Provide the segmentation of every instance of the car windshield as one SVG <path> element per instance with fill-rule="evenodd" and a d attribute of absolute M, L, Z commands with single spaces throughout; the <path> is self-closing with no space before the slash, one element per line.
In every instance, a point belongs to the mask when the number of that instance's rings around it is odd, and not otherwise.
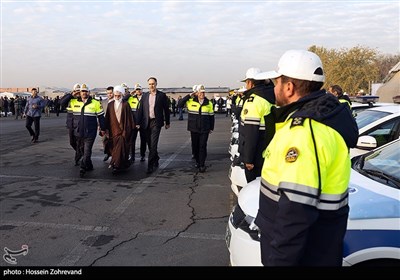
<path fill-rule="evenodd" d="M 400 187 L 400 156 L 399 141 L 394 141 L 393 143 L 385 147 L 365 156 L 362 167 L 360 171 L 363 171 L 370 175 L 377 177 L 384 180 L 390 185 Z"/>
<path fill-rule="evenodd" d="M 392 114 L 389 112 L 378 111 L 370 110 L 364 110 L 357 113 L 356 120 L 359 129 L 360 129 L 369 124 L 373 122 L 386 116 Z"/>

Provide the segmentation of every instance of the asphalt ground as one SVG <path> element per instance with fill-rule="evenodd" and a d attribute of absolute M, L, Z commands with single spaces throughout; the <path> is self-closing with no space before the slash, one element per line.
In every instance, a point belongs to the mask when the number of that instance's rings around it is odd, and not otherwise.
<path fill-rule="evenodd" d="M 136 162 L 126 171 L 113 176 L 107 162 L 103 162 L 104 156 L 100 137 L 96 138 L 92 156 L 94 170 L 86 173 L 84 178 L 79 178 L 79 167 L 74 166 L 74 151 L 69 145 L 67 130 L 65 126 L 66 115 L 41 117 L 41 133 L 38 144 L 30 144 L 31 137 L 25 127 L 25 120 L 10 118 L 0 118 L 0 208 L 1 212 L 0 227 L 0 248 L 17 251 L 28 246 L 28 252 L 15 256 L 16 264 L 11 265 L 2 258 L 0 262 L 2 267 L 89 267 L 192 266 L 229 266 L 229 253 L 225 244 L 225 232 L 228 218 L 236 199 L 230 188 L 228 173 L 230 162 L 228 151 L 230 136 L 231 119 L 222 115 L 216 115 L 215 131 L 210 135 L 208 143 L 207 171 L 199 174 L 191 158 L 190 133 L 186 130 L 187 114 L 182 122 L 171 115 L 171 129 L 161 131 L 159 144 L 160 166 L 153 174 L 147 176 L 147 151 L 145 162 L 139 162 L 139 137 L 136 146 Z"/>

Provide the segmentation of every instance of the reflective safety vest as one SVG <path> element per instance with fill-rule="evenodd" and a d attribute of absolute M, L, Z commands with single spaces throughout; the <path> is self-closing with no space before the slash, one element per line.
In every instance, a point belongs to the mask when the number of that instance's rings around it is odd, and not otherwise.
<path fill-rule="evenodd" d="M 136 112 L 139 107 L 139 100 L 137 96 L 135 94 L 134 96 L 130 96 L 127 101 L 130 106 L 132 112 Z"/>
<path fill-rule="evenodd" d="M 267 145 L 265 129 L 265 120 L 264 116 L 268 115 L 271 111 L 272 104 L 264 98 L 252 93 L 244 103 L 240 118 L 239 137 L 239 152 L 244 163 L 249 163 L 254 164 L 261 168 L 263 163 L 262 154 Z"/>
<path fill-rule="evenodd" d="M 68 107 L 70 108 L 70 111 L 72 115 L 71 126 L 72 129 L 76 129 L 78 127 L 81 111 L 82 108 L 84 104 L 81 100 L 76 98 L 71 98 L 73 99 L 70 99 Z"/>
<path fill-rule="evenodd" d="M 214 114 L 214 110 L 212 102 L 205 98 L 203 104 L 200 104 L 197 98 L 192 98 L 188 95 L 183 98 L 181 102 L 185 102 L 186 100 L 186 104 L 188 111 L 188 130 L 194 132 L 200 132 L 207 133 L 211 130 L 214 130 L 214 121 L 215 123 Z"/>
<path fill-rule="evenodd" d="M 97 134 L 98 124 L 99 123 L 101 130 L 105 130 L 105 126 L 104 111 L 100 102 L 90 97 L 85 104 L 81 101 L 81 104 L 76 103 L 74 107 L 74 116 L 75 114 L 75 108 L 77 109 L 79 107 L 81 108 L 78 127 L 77 132 L 80 137 L 84 137 L 95 138 Z"/>
<path fill-rule="evenodd" d="M 341 98 L 339 98 L 338 101 L 342 103 L 347 103 L 351 110 L 351 104 L 348 100 Z"/>
<path fill-rule="evenodd" d="M 244 102 L 243 107 L 241 114 L 241 126 L 248 125 L 254 125 L 259 127 L 259 130 L 265 130 L 265 123 L 264 116 L 269 114 L 271 110 L 272 104 L 265 99 L 255 94 L 251 94 L 249 98 Z"/>
<path fill-rule="evenodd" d="M 292 201 L 316 207 L 321 210 L 337 210 L 348 204 L 348 196 L 347 192 L 350 176 L 350 158 L 348 148 L 342 136 L 332 128 L 308 118 L 288 118 L 285 122 L 276 124 L 276 131 L 274 136 L 263 155 L 265 159 L 262 170 L 261 181 L 261 193 L 277 203 L 282 191 Z"/>
<path fill-rule="evenodd" d="M 72 98 L 69 103 L 69 107 L 71 108 L 71 112 L 75 115 L 80 116 L 82 108 L 84 104 L 80 99 Z"/>
<path fill-rule="evenodd" d="M 135 125 L 138 121 L 138 116 L 137 118 L 138 110 L 140 105 L 140 101 L 138 97 L 135 94 L 134 96 L 130 96 L 127 101 L 130 107 L 132 112 L 132 115 Z"/>

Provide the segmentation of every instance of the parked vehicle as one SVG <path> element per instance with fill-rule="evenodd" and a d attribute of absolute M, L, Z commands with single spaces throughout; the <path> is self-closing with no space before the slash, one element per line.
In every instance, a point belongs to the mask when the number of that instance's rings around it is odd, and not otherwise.
<path fill-rule="evenodd" d="M 351 157 L 363 154 L 377 147 L 379 147 L 399 138 L 400 134 L 400 105 L 393 104 L 390 106 L 380 106 L 364 110 L 358 113 L 356 117 L 356 121 L 359 128 L 359 137 L 357 147 L 350 150 Z"/>
<path fill-rule="evenodd" d="M 343 266 L 358 265 L 400 265 L 400 148 L 399 150 L 400 140 L 398 139 L 386 145 L 352 159 L 352 167 L 349 188 L 349 201 L 350 211 L 344 243 Z M 229 218 L 226 233 L 226 242 L 230 255 L 231 266 L 262 266 L 258 227 L 253 223 L 258 211 L 260 187 L 260 178 L 257 178 L 240 191 L 238 198 L 238 203 L 234 208 Z"/>

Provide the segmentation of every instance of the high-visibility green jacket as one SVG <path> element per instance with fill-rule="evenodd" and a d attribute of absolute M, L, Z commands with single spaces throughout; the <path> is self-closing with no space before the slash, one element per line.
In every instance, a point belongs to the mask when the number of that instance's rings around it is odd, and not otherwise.
<path fill-rule="evenodd" d="M 178 102 L 178 107 L 182 107 L 186 104 L 188 111 L 188 121 L 187 130 L 192 132 L 205 133 L 209 133 L 210 130 L 214 130 L 215 119 L 213 105 L 211 101 L 204 97 L 203 103 L 201 105 L 197 97 L 192 98 L 189 94 L 184 97 Z"/>
<path fill-rule="evenodd" d="M 349 148 L 356 146 L 358 135 L 358 129 L 350 110 L 347 105 L 338 102 L 337 98 L 322 91 L 318 91 L 300 99 L 296 102 L 280 108 L 274 108 L 270 111 L 275 120 L 275 133 L 264 153 L 265 158 L 262 170 L 261 179 L 259 209 L 255 222 L 261 230 L 262 261 L 264 265 L 273 266 L 295 266 L 299 265 L 314 266 L 334 266 L 341 265 L 343 246 L 342 242 L 346 229 L 348 214 L 348 195 L 347 191 L 350 175 L 350 165 Z"/>
<path fill-rule="evenodd" d="M 242 161 L 246 163 L 254 164 L 261 167 L 263 162 L 262 153 L 268 144 L 266 139 L 267 139 L 265 131 L 265 116 L 269 114 L 272 106 L 275 102 L 274 87 L 270 86 L 261 85 L 253 88 L 247 91 L 240 118 L 239 137 L 239 151 Z"/>

